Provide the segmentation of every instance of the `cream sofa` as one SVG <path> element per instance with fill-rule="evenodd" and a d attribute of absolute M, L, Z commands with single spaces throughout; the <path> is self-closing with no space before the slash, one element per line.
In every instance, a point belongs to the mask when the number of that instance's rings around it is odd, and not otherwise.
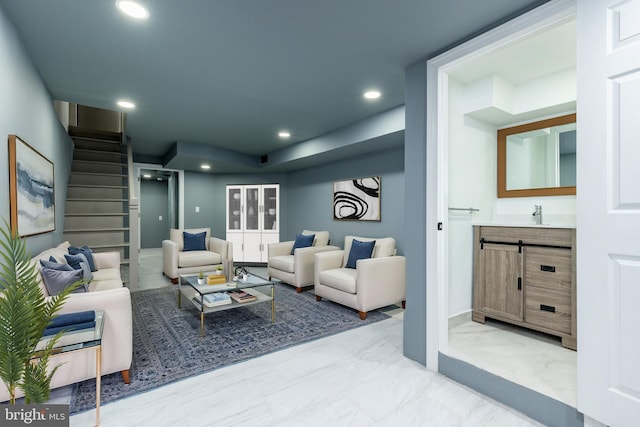
<path fill-rule="evenodd" d="M 275 278 L 296 287 L 296 292 L 301 292 L 303 287 L 313 285 L 314 281 L 314 257 L 316 253 L 340 249 L 335 246 L 329 246 L 329 231 L 315 231 L 303 230 L 302 235 L 315 235 L 312 246 L 303 248 L 297 248 L 293 254 L 291 254 L 295 241 L 285 241 L 268 245 L 268 270 L 269 278 Z"/>
<path fill-rule="evenodd" d="M 170 239 L 162 241 L 163 265 L 163 274 L 170 278 L 173 284 L 177 284 L 179 275 L 189 273 L 197 273 L 201 271 L 210 271 L 214 270 L 216 266 L 222 264 L 227 272 L 233 270 L 233 248 L 232 243 L 215 237 L 211 237 L 211 233 L 210 228 L 200 228 L 198 229 L 170 229 Z M 194 234 L 204 232 L 206 232 L 205 241 L 206 250 L 202 251 L 184 251 L 183 231 Z"/>
<path fill-rule="evenodd" d="M 351 236 L 345 236 L 344 250 L 319 253 L 315 255 L 314 292 L 318 301 L 324 298 L 352 308 L 358 310 L 361 319 L 365 321 L 368 311 L 401 302 L 403 307 L 406 293 L 406 257 L 396 255 L 395 240 L 389 237 L 375 239 Z M 371 257 L 367 259 L 359 259 L 356 263 L 356 268 L 346 268 L 353 239 L 363 242 L 376 241 Z"/>
<path fill-rule="evenodd" d="M 61 309 L 59 314 L 91 310 L 104 310 L 104 324 L 102 342 L 102 362 L 101 366 L 102 376 L 121 371 L 124 382 L 129 383 L 129 371 L 132 361 L 132 309 L 129 289 L 123 286 L 120 274 L 120 254 L 116 252 L 93 253 L 97 271 L 93 272 L 93 279 L 89 285 L 89 292 L 71 294 Z M 86 380 L 95 377 L 95 351 L 86 351 L 72 352 L 51 357 L 49 367 L 63 363 L 52 378 L 51 389 Z M 64 256 L 70 244 L 66 241 L 55 248 L 46 250 L 32 258 L 32 263 L 39 271 L 41 267 L 39 259 L 49 260 L 49 256 L 54 256 L 59 263 L 66 263 Z M 0 383 L 0 401 L 6 401 L 10 398 L 5 383 Z M 44 294 L 49 296 L 45 287 L 40 279 L 40 286 Z"/>

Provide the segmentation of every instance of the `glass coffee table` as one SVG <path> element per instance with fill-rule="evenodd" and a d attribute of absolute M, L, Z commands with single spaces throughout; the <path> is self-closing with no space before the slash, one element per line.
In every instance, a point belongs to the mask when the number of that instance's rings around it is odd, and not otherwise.
<path fill-rule="evenodd" d="M 187 274 L 179 276 L 178 293 L 178 308 L 182 308 L 182 300 L 183 298 L 199 311 L 200 315 L 200 334 L 204 337 L 204 315 L 209 313 L 226 310 L 267 302 L 271 302 L 271 316 L 272 324 L 275 320 L 275 286 L 273 282 L 251 273 L 248 273 L 246 280 L 242 279 L 221 284 L 198 284 L 198 274 Z M 221 305 L 208 306 L 206 302 L 207 295 L 230 292 L 228 291 L 243 291 L 249 296 L 243 302 L 239 302 L 231 298 L 229 303 L 225 303 Z M 213 273 L 204 273 L 206 276 Z"/>

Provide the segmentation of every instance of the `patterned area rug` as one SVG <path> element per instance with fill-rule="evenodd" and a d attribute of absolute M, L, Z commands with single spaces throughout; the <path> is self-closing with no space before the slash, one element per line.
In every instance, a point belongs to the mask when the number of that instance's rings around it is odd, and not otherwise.
<path fill-rule="evenodd" d="M 133 361 L 130 373 L 132 383 L 125 385 L 119 373 L 102 376 L 101 403 L 105 404 L 179 380 L 272 352 L 386 319 L 387 315 L 379 311 L 370 312 L 365 321 L 360 320 L 355 310 L 324 300 L 317 302 L 312 292 L 296 293 L 293 287 L 277 283 L 276 288 L 276 323 L 271 323 L 271 303 L 265 303 L 212 313 L 205 315 L 205 337 L 200 337 L 199 314 L 191 304 L 183 302 L 183 309 L 177 309 L 177 288 L 166 288 L 142 291 L 132 293 L 133 316 Z M 76 385 L 73 390 L 70 407 L 71 414 L 95 408 L 95 380 L 88 380 Z"/>

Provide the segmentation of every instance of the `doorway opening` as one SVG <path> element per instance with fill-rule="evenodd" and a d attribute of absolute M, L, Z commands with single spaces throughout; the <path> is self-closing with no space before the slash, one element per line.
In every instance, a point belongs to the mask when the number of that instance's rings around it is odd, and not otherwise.
<path fill-rule="evenodd" d="M 437 259 L 428 260 L 428 316 L 427 357 L 428 366 L 437 369 L 438 353 L 463 361 L 575 408 L 577 391 L 576 352 L 563 348 L 555 337 L 490 319 L 484 324 L 471 321 L 473 302 L 473 225 L 531 224 L 534 205 L 543 205 L 548 221 L 562 227 L 575 227 L 575 196 L 531 197 L 500 199 L 497 194 L 497 129 L 576 112 L 576 45 L 575 8 L 565 7 L 542 16 L 529 15 L 503 30 L 428 62 L 428 87 L 438 94 L 430 102 L 438 116 L 427 119 L 433 130 L 428 137 L 429 176 L 438 188 L 427 196 L 429 206 L 435 206 L 437 222 L 445 224 L 431 253 L 438 253 Z"/>

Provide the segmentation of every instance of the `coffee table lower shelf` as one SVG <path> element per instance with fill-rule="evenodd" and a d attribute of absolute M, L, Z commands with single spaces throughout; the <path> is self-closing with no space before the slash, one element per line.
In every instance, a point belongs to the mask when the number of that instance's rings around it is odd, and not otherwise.
<path fill-rule="evenodd" d="M 262 286 L 250 288 L 242 288 L 240 283 L 237 287 L 230 287 L 229 290 L 242 290 L 256 296 L 256 300 L 240 303 L 232 299 L 230 304 L 226 304 L 212 307 L 208 307 L 193 299 L 201 294 L 192 287 L 188 286 L 180 286 L 178 289 L 178 308 L 182 308 L 182 299 L 189 301 L 200 313 L 200 333 L 202 338 L 204 335 L 204 315 L 210 313 L 238 308 L 267 302 L 271 302 L 271 322 L 275 323 L 275 286 L 272 282 Z M 270 287 L 270 295 L 262 292 L 257 288 Z"/>

